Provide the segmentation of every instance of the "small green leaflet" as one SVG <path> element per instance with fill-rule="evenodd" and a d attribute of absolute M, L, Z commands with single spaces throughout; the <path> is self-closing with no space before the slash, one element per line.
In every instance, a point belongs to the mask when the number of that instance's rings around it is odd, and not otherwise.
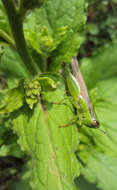
<path fill-rule="evenodd" d="M 18 86 L 20 87 L 17 87 L 13 89 L 9 90 L 5 90 L 5 93 L 4 91 L 0 94 L 1 96 L 0 110 L 0 114 L 8 113 L 12 112 L 17 109 L 21 107 L 23 105 L 24 99 L 24 88 L 23 90 L 22 86 Z"/>

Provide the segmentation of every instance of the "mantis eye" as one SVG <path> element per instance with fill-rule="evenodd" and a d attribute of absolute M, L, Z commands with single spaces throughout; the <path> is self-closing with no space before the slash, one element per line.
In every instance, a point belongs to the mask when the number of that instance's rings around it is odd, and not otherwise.
<path fill-rule="evenodd" d="M 99 128 L 99 122 L 95 119 L 93 119 L 91 123 L 94 127 Z"/>

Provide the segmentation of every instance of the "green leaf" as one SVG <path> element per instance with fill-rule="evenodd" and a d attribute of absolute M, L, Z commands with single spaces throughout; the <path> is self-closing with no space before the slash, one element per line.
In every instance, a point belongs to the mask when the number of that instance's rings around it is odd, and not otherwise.
<path fill-rule="evenodd" d="M 40 75 L 41 76 L 37 78 L 37 79 L 40 83 L 42 87 L 42 89 L 43 91 L 48 89 L 49 90 L 56 89 L 58 84 L 60 83 L 58 82 L 54 83 L 56 82 L 51 78 L 49 77 L 49 73 L 44 73 Z"/>
<path fill-rule="evenodd" d="M 0 1 L 0 28 L 4 30 L 4 31 L 8 31 L 9 29 L 8 21 L 6 16 L 5 12 L 2 1 Z"/>
<path fill-rule="evenodd" d="M 20 147 L 17 143 L 17 139 L 18 139 L 16 135 L 14 134 L 12 128 L 11 130 L 12 125 L 11 127 L 11 122 L 10 117 L 3 115 L 5 116 L 1 115 L 0 116 L 0 157 L 12 156 L 15 157 L 19 158 L 23 158 L 25 154 L 21 151 Z"/>
<path fill-rule="evenodd" d="M 24 99 L 24 90 L 21 85 L 20 86 L 10 90 L 7 90 L 1 94 L 2 98 L 1 99 L 0 110 L 0 114 L 8 113 L 13 112 L 13 111 L 18 109 L 23 105 Z"/>
<path fill-rule="evenodd" d="M 34 190 L 42 189 L 40 190 L 50 189 L 63 190 L 61 189 L 68 190 L 75 189 L 74 178 L 79 175 L 79 165 L 74 153 L 76 151 L 78 144 L 78 134 L 76 126 L 65 128 L 58 128 L 62 124 L 68 123 L 71 118 L 72 120 L 73 114 L 73 109 L 71 103 L 67 100 L 62 104 L 54 104 L 50 102 L 58 102 L 63 100 L 65 92 L 65 87 L 62 78 L 57 75 L 50 74 L 51 78 L 56 81 L 54 82 L 60 81 L 57 89 L 53 91 L 49 91 L 44 94 L 42 98 L 41 102 L 37 103 L 32 112 L 26 105 L 19 111 L 14 113 L 14 118 L 13 122 L 15 131 L 19 137 L 19 142 L 23 150 L 27 151 L 30 156 L 31 156 L 32 160 L 32 167 L 30 168 L 32 173 L 32 178 L 31 183 Z"/>
<path fill-rule="evenodd" d="M 6 134 L 8 134 L 9 131 L 8 130 L 4 125 L 3 123 L 3 119 L 0 115 L 0 146 L 4 143 Z M 9 132 L 9 134 L 10 134 L 10 133 Z"/>
<path fill-rule="evenodd" d="M 56 82 L 51 78 L 47 76 L 49 75 L 47 73 L 45 74 L 41 74 L 41 75 L 36 77 L 32 80 L 31 81 L 29 80 L 25 80 L 24 84 L 25 94 L 25 98 L 27 103 L 32 110 L 34 105 L 34 104 L 38 102 L 39 98 L 40 95 L 44 93 L 45 93 L 50 90 L 54 90 L 57 86 L 58 85 L 54 83 Z"/>
<path fill-rule="evenodd" d="M 117 156 L 117 147 L 116 149 L 117 141 L 117 127 L 116 129 L 117 119 L 116 115 L 117 111 L 117 98 L 116 100 L 117 93 L 117 78 L 114 77 L 114 78 L 106 80 L 101 81 L 96 85 L 97 89 L 97 98 L 99 98 L 98 102 L 95 105 L 95 110 L 97 117 L 98 120 L 100 124 L 100 129 L 102 129 L 107 133 L 105 134 L 104 134 L 97 130 L 93 130 L 88 128 L 85 128 L 81 129 L 81 137 L 80 139 L 83 144 L 85 144 L 84 149 L 84 151 L 88 149 L 88 150 L 96 148 L 95 149 L 100 152 L 104 152 L 106 154 L 114 156 Z M 86 139 L 86 137 L 84 137 L 84 135 L 89 137 L 89 139 Z M 111 87 L 109 91 L 107 90 L 110 86 Z M 92 146 L 92 141 L 95 144 L 93 145 Z M 82 133 L 84 134 L 82 137 Z"/>
<path fill-rule="evenodd" d="M 117 83 L 117 77 L 116 73 L 117 69 L 117 65 L 116 62 L 117 56 L 116 52 L 117 44 L 110 44 L 109 48 L 104 48 L 102 52 L 98 55 L 87 61 L 84 61 L 81 67 L 87 84 L 89 89 L 96 90 L 95 101 L 95 110 L 98 120 L 100 124 L 100 129 L 102 129 L 107 133 L 105 134 L 101 133 L 101 131 L 95 130 L 90 129 L 85 127 L 80 130 L 80 143 L 78 151 L 78 157 L 82 164 L 82 173 L 89 182 L 97 184 L 97 186 L 104 190 L 116 189 L 116 180 L 117 172 L 116 174 L 117 167 L 116 169 L 117 155 L 117 126 L 116 128 L 117 122 Z"/>
<path fill-rule="evenodd" d="M 113 157 L 109 156 L 99 153 L 91 153 L 87 152 L 83 155 L 84 157 L 86 156 L 88 160 L 86 162 L 86 167 L 84 167 L 81 171 L 81 172 L 85 177 L 86 179 L 92 183 L 97 183 L 97 186 L 103 190 L 107 190 L 116 189 L 116 185 L 117 167 L 117 157 Z"/>
<path fill-rule="evenodd" d="M 94 136 L 93 139 L 100 151 L 102 151 L 111 155 L 117 155 L 117 151 L 116 147 L 117 141 L 117 132 L 116 127 L 117 119 L 116 115 L 117 111 L 117 78 L 116 76 L 117 64 L 115 64 L 117 58 L 116 51 L 117 44 L 112 45 L 112 43 L 109 48 L 104 49 L 100 54 L 91 59 L 89 63 L 86 66 L 86 62 L 84 62 L 84 66 L 82 63 L 83 74 L 84 78 L 88 80 L 85 81 L 88 83 L 88 88 L 94 87 L 97 91 L 95 107 L 96 114 L 102 128 L 106 131 L 107 135 L 99 134 L 99 132 L 85 129 L 84 132 L 89 134 L 87 135 L 92 136 Z M 88 77 L 93 76 L 87 79 L 86 73 L 87 71 L 88 73 Z M 106 57 L 108 52 L 109 56 L 110 54 L 109 58 Z M 94 77 L 94 81 L 90 79 Z"/>
<path fill-rule="evenodd" d="M 96 185 L 88 182 L 83 176 L 84 175 L 80 175 L 75 181 L 76 181 L 76 185 L 78 186 L 78 190 L 99 190 L 96 186 Z"/>
<path fill-rule="evenodd" d="M 21 16 L 24 16 L 21 14 L 24 14 L 31 9 L 35 8 L 36 7 L 40 8 L 39 7 L 46 1 L 44 0 L 35 0 L 37 1 L 33 0 L 29 0 L 31 1 L 26 0 L 22 0 L 21 2 L 20 0 L 20 8 Z"/>
<path fill-rule="evenodd" d="M 95 24 L 91 24 L 91 23 L 87 25 L 87 30 L 90 34 L 94 35 L 98 35 L 99 31 L 99 29 L 97 25 Z"/>
<path fill-rule="evenodd" d="M 40 9 L 36 9 L 35 12 L 33 12 L 27 16 L 24 26 L 25 36 L 28 41 L 33 48 L 40 54 L 47 59 L 50 55 L 51 56 L 51 60 L 50 69 L 56 69 L 60 68 L 61 61 L 65 61 L 69 62 L 72 56 L 77 54 L 77 52 L 82 40 L 81 35 L 86 18 L 85 15 L 85 1 L 83 0 L 71 0 L 67 1 L 67 0 L 62 1 L 58 0 L 49 0 L 44 3 L 44 4 Z"/>
<path fill-rule="evenodd" d="M 2 39 L 4 40 L 0 40 L 0 44 L 4 46 L 8 45 L 7 46 L 10 44 L 13 45 L 14 45 L 14 42 L 12 38 L 10 38 L 10 37 L 4 30 L 0 29 L 0 37 L 4 38 Z M 10 43 L 8 44 L 6 43 Z"/>
<path fill-rule="evenodd" d="M 0 148 L 0 156 L 3 157 L 8 156 L 12 156 L 18 158 L 22 158 L 24 155 L 22 151 L 20 149 L 19 145 L 16 143 L 11 143 L 13 144 L 6 145 L 2 145 Z"/>
<path fill-rule="evenodd" d="M 13 41 L 11 33 L 9 24 L 8 19 L 5 12 L 2 2 L 1 0 L 0 3 L 0 44 L 4 45 L 2 46 L 7 45 L 8 47 L 9 44 L 13 46 L 14 45 L 14 41 Z"/>
<path fill-rule="evenodd" d="M 17 190 L 32 190 L 32 189 L 29 183 L 31 174 L 29 173 L 31 173 L 29 169 L 31 166 L 31 161 L 27 161 L 29 162 L 25 164 L 20 174 L 20 180 L 17 181 L 15 185 L 14 183 L 14 189 Z"/>
<path fill-rule="evenodd" d="M 57 47 L 56 52 L 55 50 L 52 54 L 52 64 L 50 68 L 53 70 L 58 70 L 56 69 L 60 68 L 62 62 L 64 61 L 68 63 L 70 63 L 72 56 L 75 56 L 77 53 L 82 41 L 80 33 L 76 32 L 72 30 L 71 30 L 63 40 L 59 46 Z"/>
<path fill-rule="evenodd" d="M 84 78 L 89 89 L 93 88 L 95 87 L 97 82 L 113 77 L 117 75 L 117 66 L 116 62 L 117 56 L 117 43 L 113 43 L 108 46 L 104 48 L 103 48 L 99 51 L 97 53 L 94 57 L 90 59 L 86 58 L 85 57 L 82 61 L 83 64 L 81 64 L 81 70 L 83 74 Z M 93 77 L 93 81 L 92 79 Z"/>
<path fill-rule="evenodd" d="M 46 91 L 52 90 L 56 89 L 57 85 L 54 80 L 53 81 L 50 77 L 43 75 L 35 77 L 31 80 L 27 79 L 28 80 L 20 80 L 18 87 L 13 88 L 13 89 L 3 91 L 2 90 L 0 95 L 1 97 L 0 114 L 13 112 L 15 110 L 20 108 L 24 103 L 26 100 L 26 102 L 31 109 L 33 109 L 34 104 L 38 102 L 40 94 L 46 93 Z"/>
<path fill-rule="evenodd" d="M 21 59 L 15 50 L 11 48 L 6 48 L 3 55 L 2 55 L 1 59 L 0 70 L 6 73 L 8 77 L 16 78 L 21 77 L 19 78 L 24 77 L 28 77 L 27 70 L 25 68 L 23 63 Z"/>

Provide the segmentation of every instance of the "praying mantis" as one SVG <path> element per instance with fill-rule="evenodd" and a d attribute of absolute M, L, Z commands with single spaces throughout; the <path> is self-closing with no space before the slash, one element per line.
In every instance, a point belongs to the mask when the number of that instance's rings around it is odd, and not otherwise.
<path fill-rule="evenodd" d="M 85 126 L 91 128 L 98 129 L 104 133 L 105 133 L 103 130 L 99 129 L 99 123 L 95 117 L 91 102 L 89 97 L 87 88 L 82 75 L 80 71 L 80 70 L 77 59 L 76 57 L 72 57 L 71 63 L 72 71 L 73 69 L 73 74 L 71 73 L 69 68 L 67 67 L 66 63 L 63 63 L 63 67 L 66 80 L 68 90 L 73 104 L 76 110 L 76 114 L 73 119 L 66 124 L 59 127 L 66 127 L 75 122 L 76 122 L 81 126 Z"/>

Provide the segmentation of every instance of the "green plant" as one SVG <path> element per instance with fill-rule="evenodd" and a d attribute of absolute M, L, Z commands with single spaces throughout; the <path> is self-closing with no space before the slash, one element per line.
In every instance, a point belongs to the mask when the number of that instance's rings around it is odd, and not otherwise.
<path fill-rule="evenodd" d="M 21 181 L 14 186 L 14 189 L 26 189 L 43 190 L 47 189 L 56 190 L 73 190 L 77 189 L 75 182 L 75 178 L 79 176 L 81 172 L 89 182 L 96 183 L 101 189 L 108 190 L 116 188 L 116 158 L 117 154 L 116 147 L 116 103 L 117 86 L 116 83 L 117 78 L 116 67 L 116 53 L 117 43 L 110 44 L 110 46 L 103 49 L 103 52 L 91 59 L 86 59 L 82 60 L 81 69 L 89 91 L 92 103 L 96 110 L 98 118 L 102 128 L 106 131 L 105 135 L 96 130 L 82 127 L 79 132 L 76 123 L 70 127 L 66 128 L 59 128 L 59 126 L 67 123 L 72 119 L 75 114 L 74 107 L 68 98 L 62 104 L 53 104 L 53 102 L 60 102 L 65 98 L 66 90 L 65 80 L 58 71 L 61 69 L 61 63 L 64 61 L 69 64 L 72 57 L 76 55 L 82 41 L 82 33 L 86 18 L 85 10 L 87 3 L 83 0 L 71 0 L 67 1 L 53 0 L 39 0 L 35 2 L 34 0 L 29 1 L 25 0 L 20 1 L 10 0 L 0 2 L 0 45 L 0 69 L 2 78 L 4 78 L 3 73 L 5 74 L 5 84 L 1 83 L 0 103 L 0 156 L 11 156 L 27 161 L 21 174 Z M 108 180 L 103 173 L 101 174 L 99 168 L 103 169 L 109 177 L 112 176 L 112 180 Z M 79 185 L 79 177 L 77 181 L 78 188 L 83 189 Z M 111 165 L 112 167 L 111 171 L 109 170 Z"/>

